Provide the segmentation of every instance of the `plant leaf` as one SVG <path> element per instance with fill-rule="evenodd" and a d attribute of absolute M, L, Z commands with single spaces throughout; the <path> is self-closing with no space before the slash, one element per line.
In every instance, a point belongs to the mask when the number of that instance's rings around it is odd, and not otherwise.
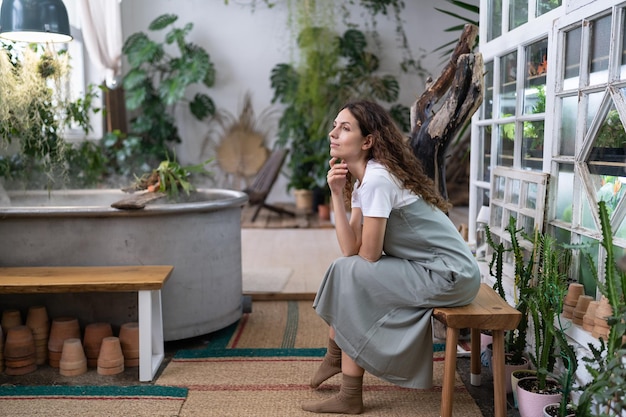
<path fill-rule="evenodd" d="M 178 16 L 173 14 L 164 14 L 157 17 L 149 24 L 148 29 L 153 31 L 160 30 L 166 27 L 174 22 L 178 19 Z"/>

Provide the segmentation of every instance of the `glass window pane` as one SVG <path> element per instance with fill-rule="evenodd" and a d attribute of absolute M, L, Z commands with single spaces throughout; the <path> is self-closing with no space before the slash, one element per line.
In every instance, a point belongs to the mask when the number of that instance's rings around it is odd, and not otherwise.
<path fill-rule="evenodd" d="M 582 29 L 579 27 L 566 33 L 565 40 L 565 62 L 563 88 L 566 90 L 577 88 L 579 83 L 580 69 L 581 41 Z"/>
<path fill-rule="evenodd" d="M 556 201 L 556 209 L 555 218 L 568 223 L 572 223 L 573 183 L 574 185 L 574 169 L 573 165 L 567 164 L 559 164 L 557 178 Z"/>
<path fill-rule="evenodd" d="M 537 205 L 537 191 L 538 187 L 536 183 L 527 182 L 524 184 L 525 190 L 525 196 L 524 207 L 530 209 L 535 209 Z"/>
<path fill-rule="evenodd" d="M 503 200 L 505 192 L 506 178 L 501 176 L 496 176 L 494 183 L 494 198 L 497 200 Z"/>
<path fill-rule="evenodd" d="M 488 0 L 488 17 L 487 40 L 490 41 L 502 35 L 502 0 Z"/>
<path fill-rule="evenodd" d="M 536 121 L 534 122 L 523 122 L 523 129 L 522 158 L 521 164 L 522 168 L 533 170 L 542 170 L 543 160 L 544 128 L 544 121 Z"/>
<path fill-rule="evenodd" d="M 511 179 L 509 183 L 510 189 L 510 193 L 509 197 L 510 199 L 510 203 L 514 205 L 519 205 L 519 200 L 521 189 L 521 184 L 520 180 L 516 179 Z"/>
<path fill-rule="evenodd" d="M 491 126 L 485 126 L 480 128 L 480 145 L 481 147 L 479 155 L 481 155 L 478 175 L 478 179 L 483 181 L 490 182 L 491 162 L 491 133 L 492 129 Z"/>
<path fill-rule="evenodd" d="M 561 0 L 537 0 L 536 7 L 536 15 L 539 16 L 544 14 L 560 6 L 561 6 L 562 2 Z"/>
<path fill-rule="evenodd" d="M 578 282 L 584 285 L 586 295 L 587 294 L 596 294 L 596 283 L 594 274 L 590 271 L 593 269 L 597 271 L 598 265 L 598 250 L 600 246 L 597 242 L 589 238 L 582 236 L 581 243 L 589 245 L 586 249 L 582 249 L 583 253 L 588 253 L 592 260 L 591 266 L 587 260 L 587 256 L 580 256 L 579 258 L 580 262 Z"/>
<path fill-rule="evenodd" d="M 569 97 L 565 97 L 561 99 L 561 124 L 559 133 L 560 135 L 560 146 L 559 153 L 560 155 L 573 156 L 575 152 L 576 129 L 578 109 L 578 96 L 571 96 Z"/>
<path fill-rule="evenodd" d="M 506 55 L 501 58 L 500 81 L 500 107 L 500 117 L 515 115 L 516 102 L 517 52 L 515 51 Z"/>
<path fill-rule="evenodd" d="M 626 30 L 622 30 L 622 31 L 621 50 L 622 48 L 621 57 L 620 78 L 623 79 L 621 80 L 626 79 Z M 622 22 L 622 27 L 626 27 L 626 15 L 623 15 Z"/>
<path fill-rule="evenodd" d="M 509 19 L 509 31 L 520 26 L 523 24 L 528 22 L 528 0 L 509 0 L 509 10 L 510 14 Z"/>
<path fill-rule="evenodd" d="M 596 191 L 596 199 L 599 201 L 605 201 L 609 216 L 611 216 L 624 195 L 626 188 L 624 183 L 626 182 L 626 177 L 622 176 L 596 175 L 592 175 L 592 182 Z M 623 170 L 621 175 L 626 175 Z"/>
<path fill-rule="evenodd" d="M 597 208 L 592 211 L 590 202 L 588 196 L 585 194 L 583 197 L 581 208 L 581 212 L 582 214 L 580 224 L 584 227 L 596 231 L 597 229 L 594 219 L 597 215 Z"/>
<path fill-rule="evenodd" d="M 500 133 L 498 142 L 497 165 L 508 167 L 513 167 L 514 146 L 515 128 L 515 123 L 507 123 L 509 124 L 500 125 L 499 131 Z"/>
<path fill-rule="evenodd" d="M 525 51 L 526 56 L 524 80 L 524 114 L 536 114 L 545 112 L 545 94 L 546 74 L 548 62 L 547 61 L 547 39 L 528 46 Z"/>
<path fill-rule="evenodd" d="M 493 61 L 485 63 L 485 74 L 484 78 L 485 86 L 485 91 L 481 115 L 481 119 L 489 119 L 493 118 L 493 101 L 494 75 L 493 73 L 494 69 L 494 65 Z"/>
<path fill-rule="evenodd" d="M 590 74 L 590 84 L 593 85 L 608 81 L 608 76 L 609 52 L 611 33 L 611 15 L 609 15 L 591 22 L 591 45 L 590 56 L 591 60 L 589 68 Z"/>
<path fill-rule="evenodd" d="M 603 99 L 605 92 L 599 92 L 597 93 L 593 93 L 588 95 L 587 106 L 587 112 L 585 132 L 586 133 L 591 124 L 593 120 L 597 115 Z"/>
<path fill-rule="evenodd" d="M 615 236 L 624 239 L 626 239 L 626 218 L 625 218 L 615 232 Z M 626 254 L 625 250 L 621 249 L 618 253 Z M 626 187 L 626 183 L 625 185 L 623 182 L 622 187 Z"/>
<path fill-rule="evenodd" d="M 593 141 L 593 146 L 587 162 L 589 169 L 592 174 L 607 176 L 621 176 L 625 175 L 626 165 L 626 132 L 614 104 L 613 104 L 609 110 L 604 120 Z"/>

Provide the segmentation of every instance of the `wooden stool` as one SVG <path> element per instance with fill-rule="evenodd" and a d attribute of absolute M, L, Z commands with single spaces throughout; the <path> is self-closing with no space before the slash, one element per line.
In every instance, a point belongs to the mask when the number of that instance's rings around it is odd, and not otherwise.
<path fill-rule="evenodd" d="M 458 337 L 460 329 L 471 328 L 471 384 L 479 387 L 481 370 L 480 351 L 480 330 L 490 330 L 493 337 L 493 351 L 492 362 L 494 393 L 494 411 L 495 417 L 505 417 L 507 413 L 506 408 L 506 393 L 504 355 L 504 331 L 515 329 L 521 319 L 521 313 L 506 302 L 489 285 L 482 283 L 478 294 L 471 304 L 461 307 L 442 307 L 433 309 L 433 317 L 447 326 L 443 384 L 441 406 L 441 417 L 452 417 Z"/>

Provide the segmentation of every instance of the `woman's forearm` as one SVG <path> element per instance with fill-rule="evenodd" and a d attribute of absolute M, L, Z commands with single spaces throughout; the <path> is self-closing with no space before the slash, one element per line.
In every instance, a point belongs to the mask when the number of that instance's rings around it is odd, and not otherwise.
<path fill-rule="evenodd" d="M 348 256 L 356 255 L 358 253 L 360 246 L 360 233 L 357 233 L 353 228 L 352 224 L 354 219 L 348 220 L 345 204 L 343 200 L 343 194 L 334 194 L 333 192 L 332 197 L 333 208 L 335 223 L 335 229 L 338 242 L 343 255 Z"/>

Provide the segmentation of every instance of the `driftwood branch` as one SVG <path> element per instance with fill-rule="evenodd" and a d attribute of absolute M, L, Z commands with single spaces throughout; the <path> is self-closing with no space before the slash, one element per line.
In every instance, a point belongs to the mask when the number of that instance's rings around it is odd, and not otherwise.
<path fill-rule="evenodd" d="M 448 199 L 445 174 L 446 150 L 451 142 L 480 106 L 482 102 L 484 87 L 482 54 L 471 52 L 479 29 L 474 25 L 466 25 L 448 64 L 444 68 L 440 76 L 434 81 L 428 84 L 426 90 L 416 101 L 411 108 L 411 127 L 410 144 L 414 152 L 422 164 L 426 173 L 434 180 L 437 187 L 444 198 Z M 440 109 L 435 112 L 435 106 L 443 99 Z"/>

